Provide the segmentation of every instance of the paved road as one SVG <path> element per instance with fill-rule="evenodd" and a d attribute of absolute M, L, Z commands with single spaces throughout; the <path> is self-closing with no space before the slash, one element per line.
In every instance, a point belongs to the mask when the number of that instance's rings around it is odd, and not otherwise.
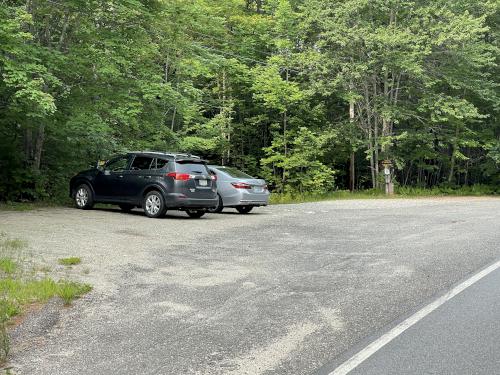
<path fill-rule="evenodd" d="M 449 301 L 381 349 L 352 372 L 353 375 L 380 375 L 431 374 L 441 375 L 468 374 L 498 374 L 500 370 L 500 272 L 499 269 Z"/>
<path fill-rule="evenodd" d="M 28 240 L 38 261 L 53 265 L 63 256 L 80 256 L 89 273 L 79 272 L 79 279 L 94 284 L 94 291 L 62 313 L 55 327 L 28 345 L 14 351 L 10 364 L 22 374 L 247 374 L 314 374 L 323 371 L 361 342 L 477 270 L 500 258 L 500 199 L 459 198 L 455 199 L 381 200 L 342 201 L 266 207 L 248 216 L 233 214 L 210 215 L 199 220 L 186 219 L 181 212 L 160 220 L 147 219 L 141 214 L 123 214 L 113 210 L 80 211 L 71 209 L 47 209 L 26 213 L 0 212 L 0 231 Z"/>

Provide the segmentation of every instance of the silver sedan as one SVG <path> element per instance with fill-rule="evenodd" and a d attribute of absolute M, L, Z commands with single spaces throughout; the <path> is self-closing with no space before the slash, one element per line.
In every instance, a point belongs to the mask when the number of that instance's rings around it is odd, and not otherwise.
<path fill-rule="evenodd" d="M 222 211 L 226 207 L 230 207 L 234 208 L 240 213 L 245 214 L 250 212 L 254 207 L 267 205 L 269 201 L 269 192 L 265 180 L 252 177 L 235 168 L 227 166 L 221 166 L 209 165 L 208 167 L 211 173 L 217 177 L 217 188 L 219 199 L 218 206 L 208 211 L 217 213 Z"/>

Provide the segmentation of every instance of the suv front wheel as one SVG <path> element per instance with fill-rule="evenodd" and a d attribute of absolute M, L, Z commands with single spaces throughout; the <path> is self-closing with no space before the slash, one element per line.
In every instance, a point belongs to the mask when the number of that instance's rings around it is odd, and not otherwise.
<path fill-rule="evenodd" d="M 89 186 L 85 184 L 82 184 L 77 187 L 75 194 L 75 197 L 74 197 L 77 208 L 82 209 L 90 209 L 92 208 L 94 204 L 93 199 L 93 195 L 92 191 Z"/>
<path fill-rule="evenodd" d="M 147 193 L 144 199 L 143 204 L 143 208 L 146 215 L 151 218 L 158 218 L 163 216 L 166 212 L 166 207 L 163 196 L 159 191 L 152 191 Z"/>

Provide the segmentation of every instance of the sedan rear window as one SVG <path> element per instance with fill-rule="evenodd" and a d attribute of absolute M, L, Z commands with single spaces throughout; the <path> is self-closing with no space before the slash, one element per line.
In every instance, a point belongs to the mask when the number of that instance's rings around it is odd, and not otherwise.
<path fill-rule="evenodd" d="M 176 162 L 176 171 L 181 173 L 198 174 L 208 174 L 207 166 L 203 163 L 178 162 L 177 164 Z"/>
<path fill-rule="evenodd" d="M 238 178 L 253 179 L 253 177 L 235 168 L 229 167 L 223 167 L 219 168 L 219 170 L 225 173 L 234 178 Z"/>

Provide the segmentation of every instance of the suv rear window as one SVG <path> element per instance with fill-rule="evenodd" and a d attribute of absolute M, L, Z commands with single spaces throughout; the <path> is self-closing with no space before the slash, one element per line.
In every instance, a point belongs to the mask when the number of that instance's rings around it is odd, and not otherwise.
<path fill-rule="evenodd" d="M 208 174 L 207 166 L 203 163 L 195 163 L 187 161 L 188 162 L 176 162 L 176 171 L 181 173 L 198 174 Z"/>

